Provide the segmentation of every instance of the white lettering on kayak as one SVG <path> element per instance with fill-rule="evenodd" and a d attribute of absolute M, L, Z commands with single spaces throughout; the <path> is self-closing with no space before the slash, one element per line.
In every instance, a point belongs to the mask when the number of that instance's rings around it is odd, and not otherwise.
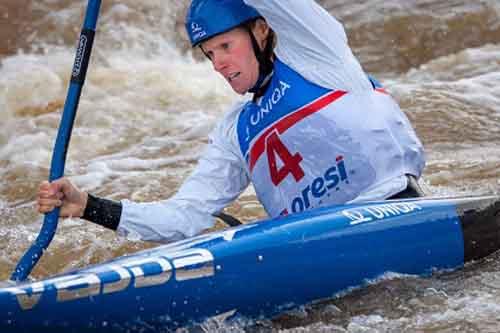
<path fill-rule="evenodd" d="M 393 203 L 370 206 L 366 207 L 343 210 L 342 214 L 350 220 L 350 224 L 353 225 L 384 219 L 390 217 L 400 216 L 411 213 L 417 210 L 422 210 L 422 208 L 416 204 L 411 202 L 401 202 L 397 203 Z"/>
<path fill-rule="evenodd" d="M 132 260 L 100 267 L 95 270 L 55 278 L 44 281 L 27 284 L 17 287 L 12 287 L 1 290 L 15 296 L 22 310 L 30 310 L 37 306 L 42 298 L 51 296 L 50 290 L 56 290 L 56 302 L 65 302 L 80 299 L 95 297 L 101 295 L 115 293 L 130 288 L 141 288 L 161 285 L 169 282 L 174 275 L 176 281 L 182 281 L 209 277 L 215 275 L 214 258 L 211 252 L 205 249 L 197 248 L 192 248 L 162 256 L 154 256 Z M 134 283 L 130 284 L 133 279 Z"/>
<path fill-rule="evenodd" d="M 44 284 L 41 282 L 36 282 L 32 284 L 30 288 L 26 288 L 16 287 L 6 288 L 5 291 L 13 295 L 17 298 L 19 304 L 23 310 L 28 310 L 33 308 L 38 303 L 43 292 L 45 288 Z M 28 294 L 28 290 L 30 291 Z"/>
<path fill-rule="evenodd" d="M 212 254 L 207 250 L 203 249 L 194 249 L 194 250 L 185 252 L 185 253 L 176 256 L 177 258 L 173 259 L 173 263 L 176 271 L 175 277 L 177 281 L 182 281 L 212 276 L 214 275 L 214 263 L 213 265 L 214 258 Z"/>

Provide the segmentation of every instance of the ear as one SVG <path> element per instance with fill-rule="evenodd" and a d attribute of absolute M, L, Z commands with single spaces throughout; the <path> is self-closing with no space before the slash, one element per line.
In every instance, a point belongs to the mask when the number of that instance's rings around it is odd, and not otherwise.
<path fill-rule="evenodd" d="M 252 28 L 252 31 L 262 51 L 265 47 L 266 41 L 268 37 L 270 32 L 270 28 L 269 26 L 265 20 L 261 18 L 260 18 L 255 21 L 255 22 Z"/>

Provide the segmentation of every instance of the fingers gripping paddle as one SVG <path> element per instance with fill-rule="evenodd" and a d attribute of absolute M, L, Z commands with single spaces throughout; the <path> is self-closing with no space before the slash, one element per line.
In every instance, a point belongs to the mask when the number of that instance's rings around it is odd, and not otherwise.
<path fill-rule="evenodd" d="M 53 152 L 49 181 L 53 181 L 60 178 L 64 175 L 64 170 L 67 150 L 69 143 L 78 105 L 88 66 L 101 3 L 101 0 L 89 0 L 88 3 L 83 28 L 79 40 L 69 88 Z M 57 208 L 45 215 L 43 225 L 38 237 L 21 259 L 11 276 L 11 280 L 17 282 L 25 280 L 39 260 L 50 243 L 56 231 L 59 214 L 59 208 Z"/>

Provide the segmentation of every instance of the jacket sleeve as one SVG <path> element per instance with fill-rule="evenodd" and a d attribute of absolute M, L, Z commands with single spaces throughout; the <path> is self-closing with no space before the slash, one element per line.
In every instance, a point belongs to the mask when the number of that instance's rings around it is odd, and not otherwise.
<path fill-rule="evenodd" d="M 366 75 L 350 49 L 345 31 L 341 23 L 313 0 L 243 0 L 249 5 L 257 9 L 276 33 L 278 42 L 275 52 L 278 58 L 311 82 L 330 89 L 338 89 L 353 92 L 370 90 L 372 87 Z"/>
<path fill-rule="evenodd" d="M 224 118 L 210 135 L 209 142 L 201 156 L 193 172 L 186 180 L 175 195 L 164 201 L 148 203 L 137 203 L 126 200 L 122 201 L 123 210 L 117 232 L 133 240 L 143 240 L 161 242 L 165 242 L 177 240 L 195 235 L 212 226 L 215 222 L 212 214 L 218 212 L 238 197 L 250 182 L 244 162 L 238 149 L 235 120 L 240 108 L 237 107 Z"/>

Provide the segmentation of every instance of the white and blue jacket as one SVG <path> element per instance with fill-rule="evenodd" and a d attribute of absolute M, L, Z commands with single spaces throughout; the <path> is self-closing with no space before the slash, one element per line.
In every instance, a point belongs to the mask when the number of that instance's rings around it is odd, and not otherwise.
<path fill-rule="evenodd" d="M 272 80 L 265 94 L 256 103 L 250 102 L 239 104 L 229 111 L 210 136 L 210 140 L 194 171 L 173 197 L 165 201 L 150 203 L 135 203 L 124 200 L 118 232 L 145 240 L 160 241 L 175 240 L 194 235 L 213 225 L 214 219 L 211 215 L 221 210 L 235 199 L 252 183 L 259 199 L 270 217 L 289 214 L 327 205 L 358 201 L 383 200 L 403 190 L 407 186 L 406 173 L 420 177 L 425 164 L 423 148 L 406 116 L 387 92 L 367 77 L 348 45 L 345 32 L 341 24 L 313 0 L 244 0 L 260 12 L 277 35 L 276 58 Z"/>

